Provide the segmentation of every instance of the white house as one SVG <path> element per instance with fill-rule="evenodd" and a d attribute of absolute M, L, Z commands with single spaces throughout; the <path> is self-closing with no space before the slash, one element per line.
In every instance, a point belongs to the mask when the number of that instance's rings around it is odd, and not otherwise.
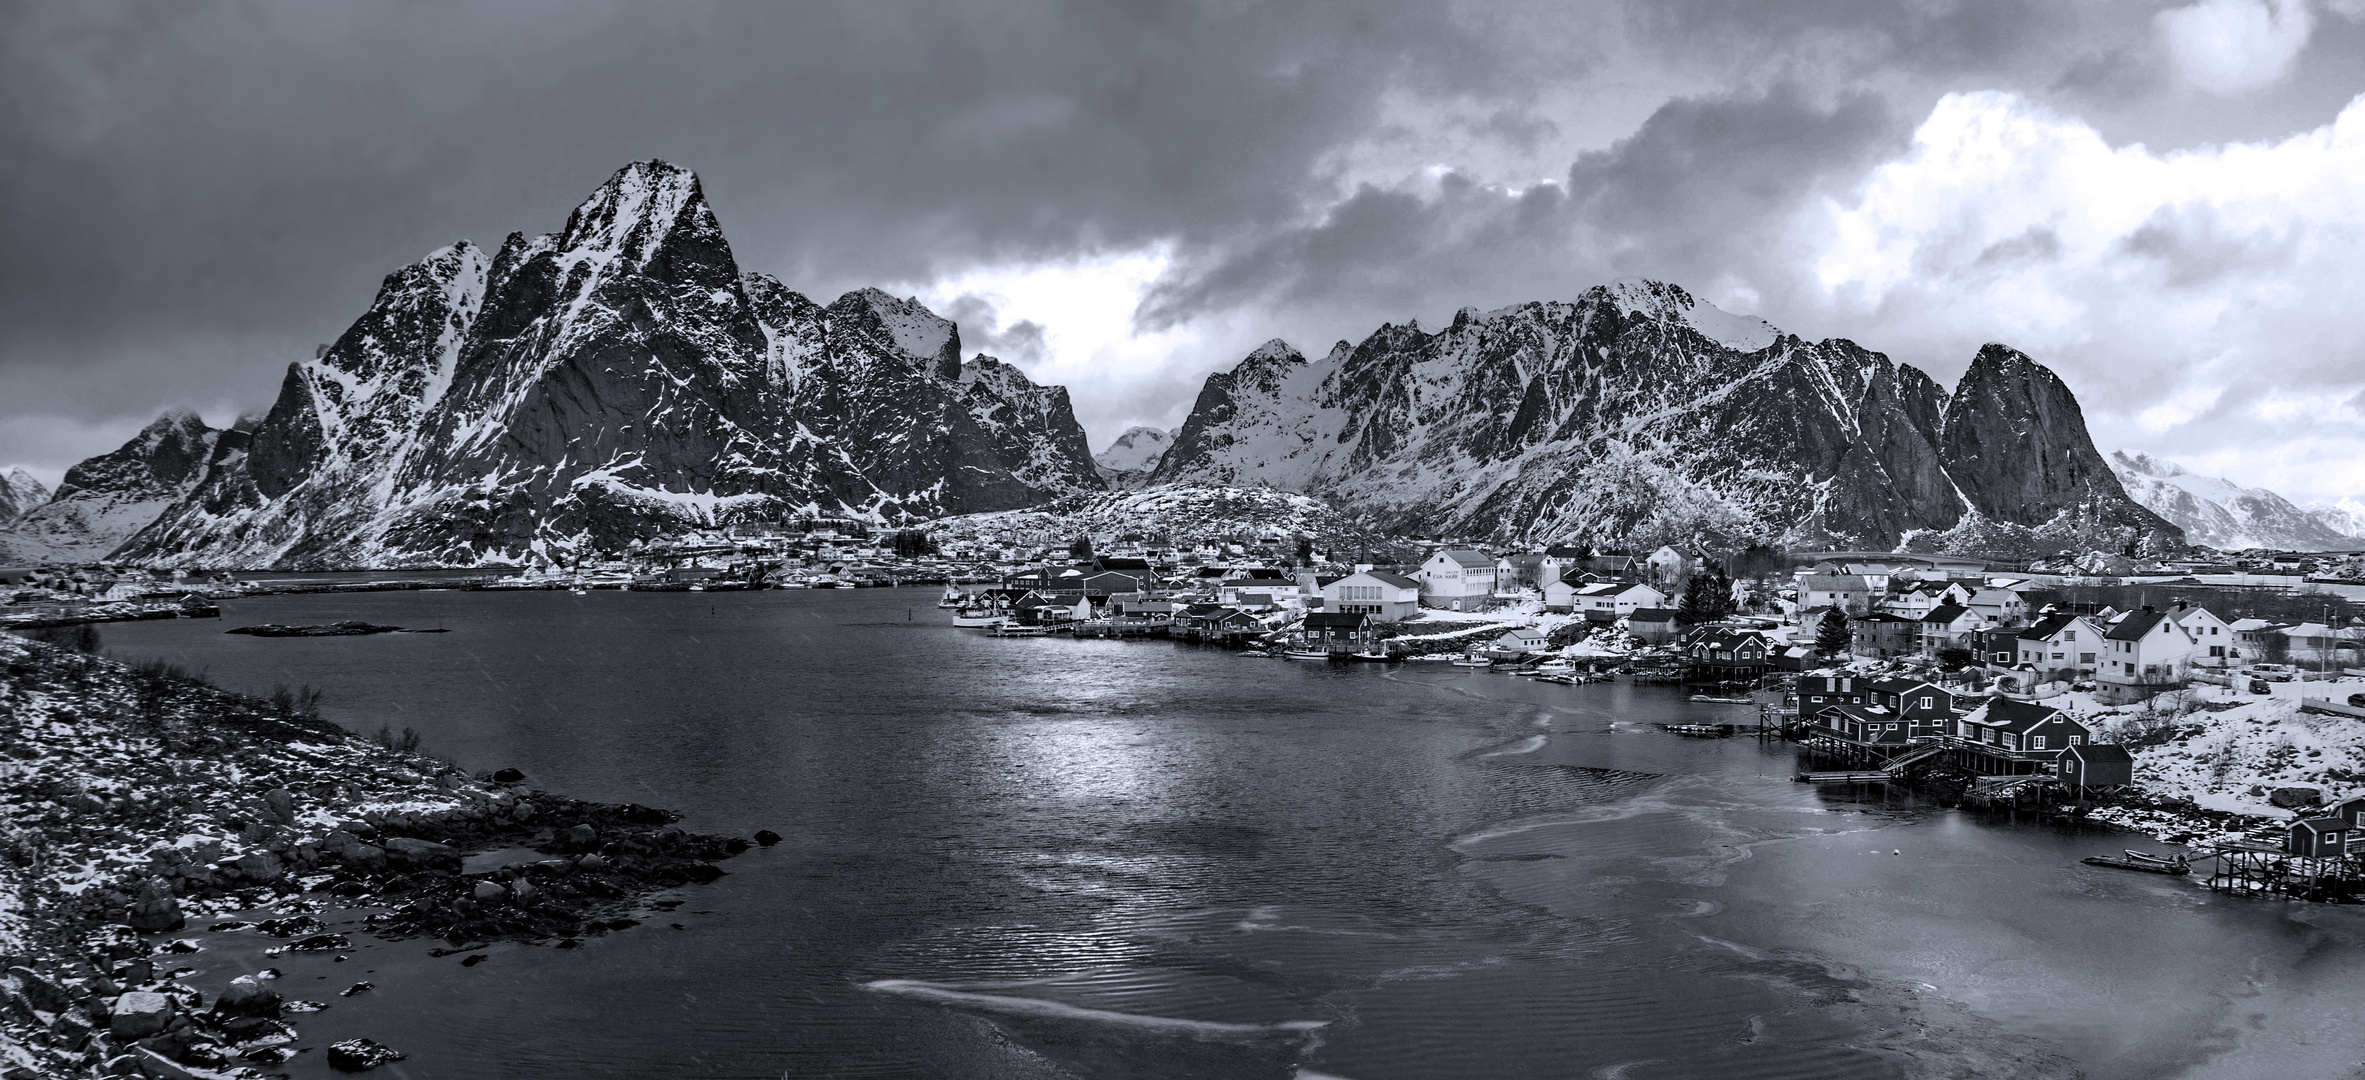
<path fill-rule="evenodd" d="M 1611 582 L 1599 582 L 1576 586 L 1556 582 L 1546 589 L 1546 610 L 1579 612 L 1594 622 L 1612 622 L 1619 618 L 1630 616 L 1638 609 L 1660 607 L 1668 601 L 1668 595 L 1648 585 Z"/>
<path fill-rule="evenodd" d="M 2015 622 L 2027 616 L 2026 600 L 2018 593 L 2007 589 L 1982 586 L 1970 591 L 1968 598 L 1960 602 L 1963 607 L 1979 613 L 1993 623 Z"/>
<path fill-rule="evenodd" d="M 1495 588 L 1496 565 L 1494 560 L 1477 551 L 1466 549 L 1444 549 L 1431 556 L 1418 571 L 1421 603 L 1426 606 L 1457 611 L 1481 607 L 1491 598 Z"/>
<path fill-rule="evenodd" d="M 2180 603 L 2166 613 L 2170 621 L 2179 627 L 2193 643 L 2191 666 L 2219 668 L 2231 666 L 2237 653 L 2235 633 L 2229 624 L 2205 607 Z"/>
<path fill-rule="evenodd" d="M 1663 545 L 1644 558 L 1652 581 L 1664 584 L 1676 583 L 1688 578 L 1700 565 L 1700 560 L 1695 556 L 1683 552 L 1670 545 Z"/>
<path fill-rule="evenodd" d="M 2096 676 L 2105 701 L 2135 701 L 2161 690 L 2183 685 L 2190 667 L 2226 663 L 2223 651 L 2211 658 L 2207 642 L 2211 637 L 2230 644 L 2230 633 L 2212 617 L 2206 621 L 2188 616 L 2185 625 L 2170 616 L 2179 613 L 2144 607 L 2124 614 L 2104 632 L 2104 649 Z M 2214 624 L 2219 634 L 2207 634 Z M 2196 637 L 2191 631 L 2196 628 L 2203 632 Z"/>
<path fill-rule="evenodd" d="M 1324 611 L 1345 614 L 1367 614 L 1380 621 L 1398 621 L 1412 616 L 1420 604 L 1422 587 L 1419 581 L 1389 572 L 1366 570 L 1338 578 L 1320 587 Z"/>
<path fill-rule="evenodd" d="M 2016 665 L 2049 675 L 2092 675 L 2098 671 L 2106 631 L 2104 627 L 2083 616 L 2052 612 L 2019 633 L 2017 640 Z"/>
<path fill-rule="evenodd" d="M 1871 591 L 1864 576 L 1850 574 L 1812 575 L 1799 579 L 1797 605 L 1802 612 L 1822 608 L 1835 608 L 1852 617 L 1864 615 L 1869 609 Z"/>

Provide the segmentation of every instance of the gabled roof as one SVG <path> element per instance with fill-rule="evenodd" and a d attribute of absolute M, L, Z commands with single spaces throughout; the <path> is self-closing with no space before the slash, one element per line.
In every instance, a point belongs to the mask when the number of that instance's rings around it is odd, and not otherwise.
<path fill-rule="evenodd" d="M 1879 693 L 1901 695 L 1921 687 L 1928 686 L 1941 692 L 1952 693 L 1925 680 L 1898 678 L 1875 679 L 1868 684 L 1868 688 Z"/>
<path fill-rule="evenodd" d="M 2347 831 L 2355 827 L 2347 819 L 2327 816 L 2301 819 L 2290 824 L 2292 829 L 2319 833 Z"/>
<path fill-rule="evenodd" d="M 1365 575 L 1395 587 L 1409 589 L 1419 589 L 1419 582 L 1406 576 L 1390 572 L 1377 570 L 1364 572 Z"/>
<path fill-rule="evenodd" d="M 2066 752 L 2090 763 L 2132 763 L 2132 757 L 2124 747 L 2117 744 L 2103 743 L 2089 743 L 2071 746 Z"/>
<path fill-rule="evenodd" d="M 1362 613 L 1353 613 L 1317 612 L 1306 615 L 1303 625 L 1309 629 L 1357 629 L 1370 622 L 1370 615 Z"/>
<path fill-rule="evenodd" d="M 1861 575 L 1849 574 L 1830 574 L 1826 575 L 1810 575 L 1801 581 L 1799 587 L 1806 590 L 1817 591 L 1869 591 L 1869 585 Z"/>
<path fill-rule="evenodd" d="M 2064 714 L 2058 708 L 2006 698 L 1993 698 L 1963 719 L 1967 722 L 2014 732 L 2025 732 Z"/>
<path fill-rule="evenodd" d="M 2075 615 L 2057 612 L 2046 616 L 2035 624 L 2021 631 L 2018 636 L 2023 639 L 2032 640 L 2048 640 L 2079 618 Z"/>
<path fill-rule="evenodd" d="M 2164 618 L 2166 613 L 2148 609 L 2140 609 L 2129 613 L 2115 624 L 2104 636 L 2110 640 L 2140 640 Z"/>
<path fill-rule="evenodd" d="M 1657 608 L 1639 608 L 1629 616 L 1629 622 L 1671 622 L 1677 619 L 1678 613 L 1675 609 Z"/>
<path fill-rule="evenodd" d="M 1940 625 L 1949 625 L 1969 613 L 1967 608 L 1950 602 L 1939 605 L 1921 617 L 1920 622 Z"/>
<path fill-rule="evenodd" d="M 1445 549 L 1436 553 L 1435 557 L 1446 558 L 1465 568 L 1492 568 L 1495 564 L 1493 560 L 1479 552 L 1467 549 Z"/>

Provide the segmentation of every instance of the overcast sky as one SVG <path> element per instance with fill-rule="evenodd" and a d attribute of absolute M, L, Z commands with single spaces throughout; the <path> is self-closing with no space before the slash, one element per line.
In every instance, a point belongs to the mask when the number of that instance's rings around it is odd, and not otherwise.
<path fill-rule="evenodd" d="M 1097 449 L 1131 424 L 1177 425 L 1203 377 L 1277 335 L 1312 353 L 1395 320 L 1439 326 L 1458 308 L 1561 298 L 1623 275 L 1660 278 L 1809 338 L 1849 337 L 1951 383 L 1983 341 L 2006 341 L 2056 368 L 2079 395 L 2100 447 L 2136 449 L 2311 502 L 2365 493 L 2365 0 L 2208 0 L 2180 6 L 2045 0 L 1659 0 L 1625 3 L 1336 3 L 618 4 L 0 3 L 0 458 L 52 481 L 74 460 L 112 448 L 165 407 L 188 404 L 218 424 L 268 406 L 283 369 L 361 314 L 383 275 L 448 242 L 556 230 L 571 207 L 626 161 L 658 156 L 697 170 L 741 263 L 822 300 L 874 283 L 958 317 L 966 342 L 1068 387 Z"/>

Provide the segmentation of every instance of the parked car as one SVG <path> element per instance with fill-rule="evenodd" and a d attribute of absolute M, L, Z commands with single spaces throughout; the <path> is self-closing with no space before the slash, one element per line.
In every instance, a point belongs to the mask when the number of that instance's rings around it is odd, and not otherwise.
<path fill-rule="evenodd" d="M 2365 708 L 2365 693 L 2351 694 L 2347 699 L 2347 703 L 2350 707 Z"/>
<path fill-rule="evenodd" d="M 2264 695 L 2273 693 L 2267 681 L 2257 678 L 2251 678 L 2248 685 L 2250 693 Z"/>

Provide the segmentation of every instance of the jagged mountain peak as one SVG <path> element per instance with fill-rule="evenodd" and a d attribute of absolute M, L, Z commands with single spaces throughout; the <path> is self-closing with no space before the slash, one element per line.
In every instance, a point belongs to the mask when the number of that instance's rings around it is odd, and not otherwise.
<path fill-rule="evenodd" d="M 646 267 L 676 230 L 719 231 L 697 177 L 689 170 L 655 159 L 625 165 L 572 212 L 555 245 L 562 252 L 583 257 L 620 256 L 638 267 Z"/>
<path fill-rule="evenodd" d="M 825 308 L 761 273 L 742 274 L 693 173 L 659 160 L 626 165 L 576 208 L 562 231 L 531 239 L 514 232 L 489 261 L 472 245 L 454 245 L 388 277 L 375 302 L 325 356 L 291 364 L 275 405 L 203 484 L 122 547 L 121 556 L 151 562 L 290 567 L 512 563 L 613 550 L 630 540 L 752 519 L 847 514 L 884 522 L 1011 507 L 1103 486 L 1063 388 L 1038 386 L 1017 369 L 986 356 L 962 364 L 958 328 L 915 300 L 855 289 Z"/>
<path fill-rule="evenodd" d="M 1781 332 L 1761 318 L 1731 313 L 1693 295 L 1679 285 L 1629 276 L 1601 288 L 1626 317 L 1643 317 L 1664 323 L 1686 325 L 1719 344 L 1745 353 L 1767 348 L 1781 338 Z"/>
<path fill-rule="evenodd" d="M 846 293 L 831 305 L 832 310 L 860 310 L 870 312 L 898 348 L 911 357 L 927 364 L 941 377 L 957 377 L 961 367 L 961 343 L 957 324 L 936 314 L 916 298 L 898 298 L 876 287 L 866 287 Z"/>
<path fill-rule="evenodd" d="M 1305 362 L 1305 357 L 1301 352 L 1281 338 L 1273 338 L 1260 345 L 1244 358 L 1243 363 L 1264 366 L 1295 364 Z"/>
<path fill-rule="evenodd" d="M 1266 349 L 1209 378 L 1151 482 L 1269 486 L 1333 498 L 1384 528 L 1621 545 L 1713 537 L 1728 543 L 1890 545 L 1919 530 L 1947 529 L 1971 513 L 2123 543 L 2150 530 L 2174 531 L 2125 497 L 2091 446 L 2073 398 L 2052 374 L 2012 351 L 1988 356 L 1963 391 L 1950 396 L 1925 374 L 1844 339 L 1809 343 L 1753 317 L 1730 315 L 1674 284 L 1631 279 L 1588 288 L 1574 302 L 1527 302 L 1480 313 L 1465 307 L 1443 333 L 1423 334 L 1414 323 L 1388 323 L 1319 364 L 1285 363 Z M 1942 439 L 1959 437 L 1962 453 L 1948 454 Z"/>

